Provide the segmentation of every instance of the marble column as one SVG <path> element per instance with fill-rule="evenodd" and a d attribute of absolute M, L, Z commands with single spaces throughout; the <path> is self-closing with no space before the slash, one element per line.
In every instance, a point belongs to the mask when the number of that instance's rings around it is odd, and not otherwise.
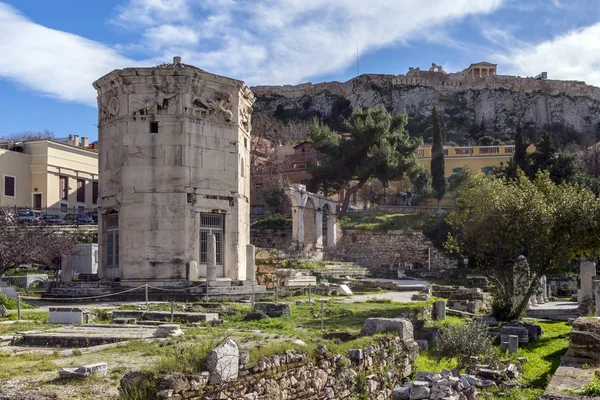
<path fill-rule="evenodd" d="M 188 271 L 189 271 L 188 275 L 188 279 L 190 282 L 194 282 L 199 280 L 199 270 L 197 262 L 192 260 L 188 262 Z"/>
<path fill-rule="evenodd" d="M 209 284 L 217 280 L 216 254 L 216 238 L 214 234 L 208 234 L 207 239 L 207 260 L 206 275 L 206 279 Z"/>
<path fill-rule="evenodd" d="M 330 247 L 335 247 L 337 240 L 337 217 L 336 215 L 328 214 L 327 217 L 327 246 Z"/>
<path fill-rule="evenodd" d="M 593 291 L 593 280 L 596 275 L 596 267 L 595 263 L 591 262 L 580 262 L 580 280 L 581 298 L 581 302 L 583 302 L 587 299 L 591 299 Z"/>
<path fill-rule="evenodd" d="M 303 208 L 299 207 L 292 207 L 293 211 L 292 216 L 293 230 L 292 235 L 292 239 L 296 242 L 302 247 L 304 243 L 304 212 Z"/>
<path fill-rule="evenodd" d="M 514 354 L 518 351 L 519 343 L 519 336 L 515 335 L 509 335 L 508 337 L 509 341 L 508 350 L 509 354 Z"/>
<path fill-rule="evenodd" d="M 597 316 L 600 316 L 600 280 L 594 280 L 594 284 L 595 300 L 595 313 L 593 313 Z"/>
<path fill-rule="evenodd" d="M 595 305 L 592 304 L 594 292 L 593 281 L 596 276 L 596 266 L 594 262 L 586 262 L 580 262 L 580 291 L 581 289 L 580 298 L 580 312 L 585 315 L 592 313 Z"/>
<path fill-rule="evenodd" d="M 256 281 L 255 280 L 255 246 L 249 243 L 246 247 L 246 280 L 252 282 Z"/>
<path fill-rule="evenodd" d="M 434 306 L 435 320 L 445 320 L 446 316 L 446 301 L 442 300 L 434 302 Z"/>
<path fill-rule="evenodd" d="M 323 214 L 322 210 L 318 209 L 320 210 L 315 210 L 316 224 L 315 222 L 316 228 L 316 249 L 318 250 L 322 250 L 323 246 Z"/>

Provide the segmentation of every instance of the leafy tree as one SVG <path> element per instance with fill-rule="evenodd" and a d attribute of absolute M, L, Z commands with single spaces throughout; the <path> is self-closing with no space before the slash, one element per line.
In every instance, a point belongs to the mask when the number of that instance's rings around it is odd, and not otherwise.
<path fill-rule="evenodd" d="M 433 144 L 432 149 L 431 171 L 432 179 L 432 185 L 435 191 L 435 196 L 438 201 L 438 206 L 440 201 L 446 192 L 446 184 L 444 158 L 442 132 L 441 125 L 437 111 L 438 110 L 434 107 L 432 111 Z"/>
<path fill-rule="evenodd" d="M 419 199 L 419 203 L 425 202 L 425 201 L 434 197 L 435 195 L 435 191 L 433 188 L 432 178 L 431 174 L 421 167 L 416 169 L 411 175 L 411 180 L 413 187 L 413 194 Z"/>
<path fill-rule="evenodd" d="M 351 197 L 371 178 L 377 178 L 385 187 L 391 180 L 400 179 L 412 170 L 417 164 L 415 152 L 420 144 L 419 140 L 412 140 L 406 130 L 407 118 L 406 114 L 392 115 L 382 107 L 373 109 L 355 109 L 349 119 L 344 122 L 344 130 L 350 134 L 348 139 L 342 139 L 341 135 L 333 131 L 324 124 L 314 120 L 309 132 L 309 138 L 320 155 L 318 164 L 308 166 L 312 177 L 309 187 L 314 191 L 322 188 L 333 189 L 347 187 L 341 211 L 342 215 L 346 213 Z"/>
<path fill-rule="evenodd" d="M 447 186 L 448 192 L 452 194 L 454 198 L 457 198 L 460 190 L 464 183 L 468 181 L 473 173 L 473 171 L 466 165 L 459 170 L 461 171 L 454 172 L 448 177 L 447 182 Z"/>
<path fill-rule="evenodd" d="M 555 185 L 548 172 L 539 173 L 533 181 L 521 173 L 515 180 L 497 179 L 476 173 L 461 192 L 456 209 L 450 213 L 447 220 L 452 230 L 446 243 L 447 248 L 473 260 L 494 282 L 495 298 L 507 308 L 505 313 L 510 318 L 519 318 L 524 311 L 530 296 L 535 292 L 540 278 L 548 269 L 567 265 L 578 257 L 595 255 L 600 249 L 600 203 L 593 193 L 579 185 L 564 183 Z M 514 263 L 521 254 L 527 257 L 530 273 L 524 297 L 515 296 L 514 272 L 520 265 Z"/>

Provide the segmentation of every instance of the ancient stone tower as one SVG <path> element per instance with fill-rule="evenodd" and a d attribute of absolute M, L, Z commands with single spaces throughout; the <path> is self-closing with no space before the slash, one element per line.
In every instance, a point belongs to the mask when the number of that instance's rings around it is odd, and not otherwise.
<path fill-rule="evenodd" d="M 181 57 L 175 57 L 171 63 L 149 68 L 127 68 L 114 71 L 93 82 L 98 95 L 100 217 L 99 222 L 99 275 L 101 279 L 116 280 L 130 286 L 146 283 L 169 285 L 185 285 L 206 275 L 207 235 L 214 234 L 216 238 L 217 277 L 245 280 L 246 246 L 249 242 L 250 138 L 253 95 L 243 82 L 209 73 L 193 66 L 181 63 Z"/>

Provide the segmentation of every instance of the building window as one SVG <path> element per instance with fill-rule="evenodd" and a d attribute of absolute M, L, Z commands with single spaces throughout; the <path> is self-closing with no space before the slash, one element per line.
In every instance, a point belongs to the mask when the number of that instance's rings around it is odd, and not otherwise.
<path fill-rule="evenodd" d="M 264 201 L 264 193 L 263 189 L 262 184 L 256 184 L 255 186 L 256 196 L 258 201 Z"/>
<path fill-rule="evenodd" d="M 118 217 L 118 213 L 113 213 L 105 216 L 106 235 L 106 267 L 111 268 L 119 268 L 119 236 Z"/>
<path fill-rule="evenodd" d="M 92 200 L 93 204 L 97 204 L 98 194 L 98 182 L 96 181 L 95 180 L 92 184 L 93 193 L 92 196 Z"/>
<path fill-rule="evenodd" d="M 86 206 L 84 205 L 78 205 L 77 208 L 77 212 L 80 214 L 84 214 L 86 211 Z"/>
<path fill-rule="evenodd" d="M 61 213 L 66 213 L 68 212 L 69 204 L 64 202 L 60 202 L 59 205 L 60 214 Z"/>
<path fill-rule="evenodd" d="M 486 166 L 486 167 L 481 168 L 481 172 L 487 175 L 493 172 L 494 167 L 490 166 Z"/>
<path fill-rule="evenodd" d="M 4 197 L 12 197 L 12 198 L 16 197 L 16 178 L 15 176 L 7 175 L 3 175 L 4 177 Z"/>
<path fill-rule="evenodd" d="M 64 176 L 59 176 L 59 193 L 60 199 L 64 200 L 68 200 L 68 189 L 69 191 L 68 182 L 68 177 Z"/>
<path fill-rule="evenodd" d="M 208 239 L 208 234 L 214 234 L 216 241 L 216 265 L 223 265 L 223 242 L 224 220 L 224 215 L 218 214 L 200 213 L 200 261 L 203 265 L 207 263 Z"/>
<path fill-rule="evenodd" d="M 158 122 L 150 122 L 149 134 L 150 133 L 155 133 L 155 134 L 159 132 L 159 129 Z"/>
<path fill-rule="evenodd" d="M 77 202 L 84 203 L 85 203 L 85 180 L 79 179 L 77 179 Z"/>
<path fill-rule="evenodd" d="M 244 169 L 245 169 L 244 166 L 244 160 L 245 159 L 241 158 L 241 177 L 244 177 L 245 174 Z"/>

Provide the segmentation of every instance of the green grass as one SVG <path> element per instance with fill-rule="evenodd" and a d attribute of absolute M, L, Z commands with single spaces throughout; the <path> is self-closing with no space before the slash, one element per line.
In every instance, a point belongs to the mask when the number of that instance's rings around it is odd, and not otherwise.
<path fill-rule="evenodd" d="M 573 390 L 573 393 L 580 395 L 587 396 L 600 396 L 600 380 L 596 375 L 589 383 L 582 388 L 580 389 Z"/>
<path fill-rule="evenodd" d="M 17 306 L 18 300 L 14 298 L 10 298 L 4 295 L 0 295 L 0 305 L 4 305 L 8 310 L 16 310 Z M 35 308 L 34 306 L 22 300 L 21 303 L 21 309 L 28 309 Z"/>
<path fill-rule="evenodd" d="M 481 393 L 480 398 L 492 400 L 496 399 L 521 400 L 538 399 L 543 392 L 550 379 L 560 364 L 560 358 L 567 352 L 571 327 L 565 322 L 537 322 L 545 332 L 540 339 L 521 348 L 513 358 L 524 357 L 528 359 L 524 366 L 523 374 L 520 380 L 521 388 L 508 391 L 493 390 Z M 414 365 L 414 371 L 439 372 L 443 369 L 452 369 L 457 367 L 457 359 L 438 361 L 432 351 L 421 351 Z M 435 322 L 427 324 L 432 326 L 439 323 Z M 457 323 L 458 321 L 449 320 L 449 323 Z M 596 389 L 590 387 L 590 392 Z"/>
<path fill-rule="evenodd" d="M 560 358 L 565 355 L 568 348 L 569 340 L 569 334 L 572 328 L 565 322 L 538 322 L 544 331 L 541 338 L 523 348 L 518 350 L 517 357 L 527 357 L 528 361 L 525 365 L 524 370 L 523 379 L 531 388 L 544 389 L 549 381 L 549 380 L 560 364 Z"/>
<path fill-rule="evenodd" d="M 339 219 L 339 223 L 343 229 L 353 229 L 373 231 L 404 230 L 421 230 L 428 217 L 426 213 L 410 214 L 395 214 L 375 215 L 360 213 L 349 213 Z"/>
<path fill-rule="evenodd" d="M 346 303 L 330 300 L 325 303 L 325 309 L 324 326 L 326 331 L 343 330 L 356 333 L 361 329 L 366 319 L 370 317 L 383 317 L 390 318 L 399 316 L 404 311 L 418 311 L 431 304 L 427 302 L 401 303 Z M 271 333 L 284 333 L 300 335 L 320 330 L 321 323 L 320 310 L 321 306 L 320 302 L 292 306 L 291 315 L 278 318 L 271 318 L 255 321 L 242 321 L 243 313 L 230 316 L 225 326 L 231 328 L 245 327 L 262 330 Z M 296 329 L 301 326 L 303 330 Z M 315 314 L 319 317 L 314 318 Z"/>

